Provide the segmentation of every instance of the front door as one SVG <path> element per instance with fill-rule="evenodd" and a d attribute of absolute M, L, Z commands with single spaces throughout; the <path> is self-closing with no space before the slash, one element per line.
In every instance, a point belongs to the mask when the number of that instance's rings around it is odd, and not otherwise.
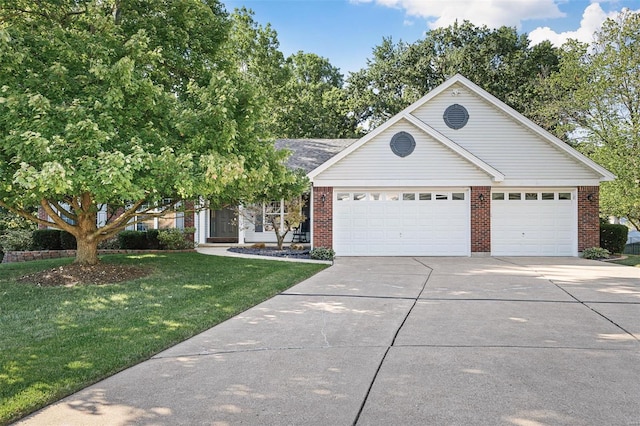
<path fill-rule="evenodd" d="M 238 229 L 235 209 L 231 208 L 226 208 L 218 210 L 212 210 L 210 221 L 211 225 L 210 232 L 210 238 L 208 238 L 208 242 L 238 242 Z"/>

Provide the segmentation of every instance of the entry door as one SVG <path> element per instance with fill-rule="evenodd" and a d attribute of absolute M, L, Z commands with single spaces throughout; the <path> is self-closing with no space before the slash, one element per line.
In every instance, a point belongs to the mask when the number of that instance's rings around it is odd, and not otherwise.
<path fill-rule="evenodd" d="M 221 242 L 237 242 L 238 236 L 238 229 L 236 221 L 236 213 L 234 209 L 230 208 L 223 208 L 225 209 L 216 210 L 211 212 L 212 217 L 211 220 L 211 236 L 214 241 Z"/>

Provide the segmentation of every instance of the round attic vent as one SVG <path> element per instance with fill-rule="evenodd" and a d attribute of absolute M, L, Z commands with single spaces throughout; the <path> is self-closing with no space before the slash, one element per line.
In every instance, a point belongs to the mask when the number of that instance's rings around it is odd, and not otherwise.
<path fill-rule="evenodd" d="M 391 149 L 393 153 L 400 157 L 405 157 L 409 155 L 414 151 L 416 143 L 413 137 L 409 133 L 405 132 L 399 132 L 394 135 L 391 140 L 390 145 Z"/>
<path fill-rule="evenodd" d="M 460 129 L 466 125 L 469 119 L 469 115 L 465 107 L 461 105 L 457 104 L 453 104 L 446 109 L 444 113 L 443 118 L 448 127 L 456 130 Z"/>

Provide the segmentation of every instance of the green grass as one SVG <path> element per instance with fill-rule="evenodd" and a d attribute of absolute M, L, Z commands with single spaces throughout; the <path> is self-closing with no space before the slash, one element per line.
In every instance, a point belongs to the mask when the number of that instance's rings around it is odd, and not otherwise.
<path fill-rule="evenodd" d="M 611 263 L 615 263 L 617 264 L 629 266 L 640 267 L 640 255 L 624 255 L 628 258 L 619 260 L 611 261 Z"/>
<path fill-rule="evenodd" d="M 149 277 L 117 284 L 65 287 L 40 287 L 14 282 L 22 275 L 69 263 L 72 259 L 64 259 L 0 265 L 0 424 L 6 424 L 97 381 L 148 358 L 162 350 L 227 319 L 286 289 L 323 269 L 326 265 L 206 256 L 195 253 L 174 253 L 176 254 L 104 256 L 103 262 L 138 265 L 151 268 L 153 272 Z"/>

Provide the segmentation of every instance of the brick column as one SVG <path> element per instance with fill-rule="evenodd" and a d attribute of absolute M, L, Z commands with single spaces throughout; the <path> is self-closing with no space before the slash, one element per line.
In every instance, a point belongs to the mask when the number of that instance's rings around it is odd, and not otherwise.
<path fill-rule="evenodd" d="M 332 210 L 333 194 L 333 187 L 313 187 L 313 213 L 312 217 L 313 225 L 313 247 L 320 247 L 333 248 L 332 243 L 332 230 L 333 232 L 332 220 L 333 208 Z"/>
<path fill-rule="evenodd" d="M 470 197 L 471 221 L 471 253 L 491 253 L 491 187 L 487 186 L 478 186 L 476 187 L 471 187 Z"/>
<path fill-rule="evenodd" d="M 600 246 L 600 233 L 599 210 L 599 186 L 579 186 L 578 189 L 577 201 L 578 205 L 578 251 L 581 252 L 587 248 Z"/>

